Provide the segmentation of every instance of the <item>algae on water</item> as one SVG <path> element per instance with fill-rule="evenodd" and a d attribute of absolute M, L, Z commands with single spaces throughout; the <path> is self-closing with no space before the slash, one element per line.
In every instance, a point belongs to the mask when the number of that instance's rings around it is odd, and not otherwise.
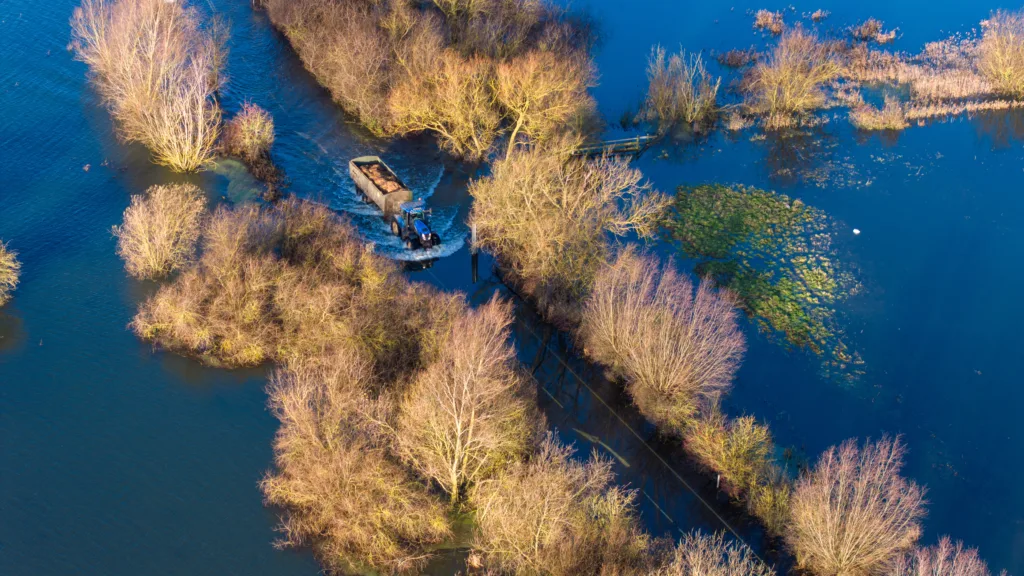
<path fill-rule="evenodd" d="M 837 315 L 836 304 L 859 290 L 859 285 L 850 269 L 838 262 L 832 243 L 833 222 L 824 212 L 777 193 L 746 187 L 713 184 L 679 188 L 668 227 L 687 257 L 698 261 L 696 272 L 702 276 L 709 276 L 736 295 L 741 306 L 763 332 L 822 356 L 828 373 L 852 379 L 859 375 L 862 362 L 858 354 L 849 350 Z"/>

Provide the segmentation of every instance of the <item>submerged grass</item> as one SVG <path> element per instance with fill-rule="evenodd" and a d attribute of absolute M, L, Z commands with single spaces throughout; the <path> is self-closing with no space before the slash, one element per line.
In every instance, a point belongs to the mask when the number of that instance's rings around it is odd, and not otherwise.
<path fill-rule="evenodd" d="M 668 227 L 687 257 L 698 259 L 697 272 L 712 279 L 736 295 L 741 306 L 765 333 L 780 335 L 789 343 L 823 356 L 832 369 L 854 375 L 858 358 L 847 349 L 835 308 L 836 304 L 860 289 L 851 272 L 837 260 L 832 244 L 833 223 L 825 213 L 780 194 L 741 186 L 703 185 L 679 188 L 674 211 Z"/>

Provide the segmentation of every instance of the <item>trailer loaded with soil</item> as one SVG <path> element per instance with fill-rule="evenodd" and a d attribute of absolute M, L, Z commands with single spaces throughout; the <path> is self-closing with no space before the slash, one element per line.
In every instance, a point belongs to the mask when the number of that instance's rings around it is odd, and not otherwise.
<path fill-rule="evenodd" d="M 378 156 L 364 156 L 353 159 L 349 162 L 350 175 L 356 185 L 358 192 L 366 202 L 372 201 L 380 208 L 393 233 L 404 241 L 407 248 L 430 248 L 441 243 L 438 235 L 431 230 L 429 223 L 430 211 L 422 200 L 413 201 L 411 191 L 391 169 Z"/>

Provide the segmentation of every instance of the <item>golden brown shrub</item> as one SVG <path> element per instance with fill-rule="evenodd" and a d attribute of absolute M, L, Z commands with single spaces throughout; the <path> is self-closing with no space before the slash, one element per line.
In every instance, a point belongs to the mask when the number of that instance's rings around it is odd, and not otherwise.
<path fill-rule="evenodd" d="M 782 34 L 785 28 L 782 12 L 774 12 L 764 9 L 760 9 L 755 14 L 755 20 L 753 25 L 755 29 L 766 31 L 776 36 Z"/>
<path fill-rule="evenodd" d="M 912 549 L 920 534 L 920 521 L 924 515 L 924 489 L 900 476 L 905 448 L 899 440 L 884 437 L 876 443 L 867 443 L 860 449 L 852 439 L 824 453 L 812 471 L 799 479 L 792 497 L 792 524 L 786 539 L 800 566 L 817 574 L 833 576 L 871 574 L 879 572 L 899 555 Z"/>
<path fill-rule="evenodd" d="M 323 361 L 299 364 L 277 372 L 268 387 L 271 408 L 281 424 L 274 443 L 276 469 L 260 483 L 269 504 L 285 508 L 287 514 L 282 518 L 280 547 L 312 544 L 327 567 L 342 571 L 378 570 L 387 572 L 414 571 L 428 559 L 428 547 L 448 539 L 451 534 L 442 502 L 428 492 L 427 487 L 391 460 L 388 452 L 379 445 L 371 428 L 360 416 L 367 401 L 364 394 L 372 379 L 370 361 L 343 347 L 338 354 Z"/>
<path fill-rule="evenodd" d="M 886 96 L 884 106 L 881 110 L 865 104 L 856 107 L 851 110 L 849 116 L 851 123 L 859 129 L 872 131 L 883 130 L 902 130 L 908 126 L 903 106 L 898 99 L 892 96 Z"/>
<path fill-rule="evenodd" d="M 663 196 L 650 190 L 649 184 L 641 182 L 642 174 L 624 161 L 607 158 L 591 161 L 569 158 L 562 141 L 525 151 L 514 152 L 510 157 L 495 164 L 491 175 L 472 182 L 469 189 L 474 199 L 470 220 L 477 227 L 479 244 L 495 254 L 517 285 L 535 300 L 540 310 L 552 320 L 560 314 L 559 307 L 571 310 L 563 316 L 571 317 L 579 297 L 588 287 L 596 271 L 609 252 L 607 234 L 624 235 L 634 232 L 644 238 L 652 235 L 668 201 Z"/>
<path fill-rule="evenodd" d="M 714 123 L 718 115 L 717 95 L 721 81 L 720 77 L 713 79 L 700 54 L 688 54 L 683 50 L 667 59 L 663 47 L 655 46 L 649 59 L 647 73 L 649 84 L 647 96 L 640 115 L 648 121 L 656 123 L 663 132 L 674 125 L 683 124 L 702 129 Z"/>
<path fill-rule="evenodd" d="M 789 526 L 791 514 L 790 505 L 793 487 L 789 478 L 776 465 L 772 464 L 767 467 L 767 471 L 750 487 L 746 496 L 748 512 L 760 521 L 771 537 L 780 537 L 785 535 Z"/>
<path fill-rule="evenodd" d="M 982 76 L 992 83 L 998 92 L 1004 95 L 1016 98 L 1024 97 L 1024 13 L 996 11 L 987 21 L 983 22 L 984 32 L 979 48 L 977 65 Z"/>
<path fill-rule="evenodd" d="M 744 89 L 748 98 L 748 106 L 755 112 L 765 117 L 766 127 L 773 128 L 787 126 L 793 122 L 793 116 L 825 105 L 825 96 L 822 90 L 823 85 L 837 77 L 841 71 L 841 67 L 829 46 L 819 41 L 814 35 L 798 27 L 785 33 L 765 60 L 755 65 L 744 82 Z"/>
<path fill-rule="evenodd" d="M 534 145 L 548 142 L 563 132 L 586 123 L 585 117 L 594 113 L 596 105 L 588 90 L 594 83 L 593 65 L 587 60 L 573 58 L 547 51 L 532 51 L 498 65 L 494 85 L 494 97 L 511 126 L 506 158 L 510 155 L 517 144 L 519 135 L 525 136 L 527 142 Z"/>
<path fill-rule="evenodd" d="M 473 546 L 484 556 L 484 565 L 503 573 L 564 575 L 589 574 L 646 574 L 650 541 L 638 528 L 634 508 L 635 493 L 614 485 L 610 462 L 595 455 L 586 464 L 572 459 L 572 448 L 562 446 L 549 436 L 529 462 L 516 464 L 495 478 L 478 483 L 471 491 L 470 501 L 476 507 L 477 531 Z"/>
<path fill-rule="evenodd" d="M 239 113 L 226 124 L 224 132 L 224 144 L 225 150 L 228 154 L 240 157 L 247 162 L 254 162 L 268 155 L 275 138 L 273 119 L 267 111 L 257 105 L 246 102 Z"/>
<path fill-rule="evenodd" d="M 622 376 L 634 401 L 645 416 L 669 433 L 681 433 L 704 404 L 712 404 L 730 385 L 745 350 L 744 338 L 737 325 L 738 314 L 731 300 L 715 292 L 706 280 L 695 291 L 688 278 L 678 273 L 672 263 L 660 268 L 656 258 L 624 250 L 598 273 L 585 305 L 579 334 L 587 355 Z"/>
<path fill-rule="evenodd" d="M 874 41 L 880 44 L 884 44 L 890 42 L 895 39 L 896 34 L 896 30 L 883 31 L 883 23 L 875 18 L 869 18 L 860 24 L 850 29 L 851 36 L 856 40 L 864 42 Z"/>
<path fill-rule="evenodd" d="M 760 560 L 746 544 L 725 541 L 723 533 L 718 533 L 709 536 L 695 531 L 683 536 L 673 552 L 670 563 L 656 571 L 653 576 L 775 576 L 775 571 Z"/>
<path fill-rule="evenodd" d="M 511 305 L 494 299 L 488 303 L 467 313 L 453 323 L 450 334 L 438 360 L 419 375 L 402 400 L 397 423 L 397 442 L 404 457 L 421 475 L 434 481 L 456 502 L 463 494 L 465 488 L 501 470 L 524 456 L 531 450 L 535 431 L 535 400 L 530 393 L 532 389 L 516 368 L 515 351 L 509 341 L 509 326 L 512 320 Z"/>
<path fill-rule="evenodd" d="M 767 427 L 758 423 L 755 418 L 748 416 L 728 420 L 717 410 L 709 410 L 707 414 L 689 424 L 684 433 L 684 445 L 686 450 L 707 470 L 721 475 L 726 491 L 737 497 L 745 493 L 768 474 L 773 448 L 771 436 Z"/>
<path fill-rule="evenodd" d="M 191 261 L 194 256 L 206 207 L 206 200 L 201 190 L 192 184 L 156 185 L 149 188 L 144 195 L 132 195 L 130 206 L 125 211 L 122 225 L 113 227 L 113 233 L 118 239 L 117 253 L 125 260 L 127 272 L 138 278 L 160 278 L 182 268 Z"/>
<path fill-rule="evenodd" d="M 17 258 L 17 252 L 9 249 L 8 245 L 0 240 L 0 306 L 5 305 L 11 298 L 11 294 L 18 286 L 21 268 L 21 264 Z"/>
<path fill-rule="evenodd" d="M 177 171 L 195 171 L 210 162 L 219 133 L 221 110 L 214 96 L 219 87 L 224 48 L 219 27 L 202 27 L 198 12 L 183 2 L 166 2 L 162 0 L 84 0 L 72 18 L 72 47 L 77 58 L 88 65 L 93 80 L 116 121 L 119 135 L 128 142 L 140 142 L 152 151 L 155 161 Z"/>

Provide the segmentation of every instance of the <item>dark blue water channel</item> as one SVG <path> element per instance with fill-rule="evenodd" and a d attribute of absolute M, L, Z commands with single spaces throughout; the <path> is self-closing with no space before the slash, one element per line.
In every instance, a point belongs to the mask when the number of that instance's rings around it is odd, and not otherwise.
<path fill-rule="evenodd" d="M 25 275 L 12 303 L 0 311 L 0 574 L 316 574 L 319 568 L 309 551 L 276 551 L 271 545 L 278 512 L 263 507 L 256 483 L 271 464 L 271 440 L 277 424 L 265 408 L 265 369 L 225 372 L 151 349 L 125 329 L 139 303 L 157 287 L 126 278 L 110 233 L 130 199 L 151 184 L 192 178 L 214 198 L 234 202 L 250 195 L 253 183 L 232 164 L 197 176 L 181 177 L 152 166 L 144 149 L 118 144 L 108 116 L 65 47 L 74 0 L 0 0 L 0 237 L 21 253 Z M 1023 397 L 1018 371 L 1024 310 L 1019 299 L 1024 238 L 1024 152 L 1014 130 L 1021 119 L 992 115 L 909 129 L 897 138 L 865 137 L 834 121 L 803 142 L 751 139 L 752 133 L 664 144 L 636 163 L 663 191 L 686 183 L 735 182 L 782 191 L 828 212 L 841 227 L 835 240 L 842 259 L 857 270 L 864 291 L 840 305 L 851 343 L 864 359 L 864 375 L 851 384 L 824 378 L 819 360 L 748 329 L 750 350 L 725 408 L 767 420 L 781 445 L 812 455 L 847 438 L 903 433 L 910 450 L 906 474 L 930 488 L 924 543 L 946 533 L 979 547 L 991 567 L 1024 574 L 1024 437 L 1019 419 Z M 243 0 L 214 0 L 209 7 L 230 18 L 232 38 L 224 105 L 232 112 L 247 98 L 273 112 L 279 133 L 273 154 L 289 177 L 291 191 L 348 212 L 365 236 L 387 254 L 401 255 L 379 220 L 355 199 L 344 165 L 351 156 L 383 154 L 420 197 L 428 198 L 446 240 L 434 266 L 413 278 L 466 292 L 477 302 L 503 289 L 483 259 L 480 282 L 472 284 L 467 250 L 461 244 L 468 204 L 465 184 L 475 170 L 444 159 L 429 139 L 381 143 L 350 124 L 304 71 L 281 37 Z M 573 355 L 566 341 L 521 306 L 514 332 L 523 362 L 535 371 L 539 401 L 552 428 L 587 454 L 593 448 L 614 457 L 621 481 L 639 489 L 643 525 L 656 536 L 729 526 L 769 557 L 756 528 L 747 526 L 707 480 L 689 471 L 671 444 L 658 440 L 615 385 Z M 598 58 L 602 84 L 594 90 L 603 114 L 614 121 L 641 96 L 645 58 L 653 43 L 696 50 L 721 50 L 763 42 L 750 28 L 749 9 L 782 5 L 593 0 L 573 5 L 591 10 L 605 35 Z M 833 11 L 825 26 L 840 27 L 872 15 L 902 29 L 897 47 L 916 51 L 923 43 L 970 27 L 998 5 L 957 2 L 832 2 L 796 7 L 796 13 L 822 8 Z M 433 573 L 455 570 L 442 560 Z"/>

